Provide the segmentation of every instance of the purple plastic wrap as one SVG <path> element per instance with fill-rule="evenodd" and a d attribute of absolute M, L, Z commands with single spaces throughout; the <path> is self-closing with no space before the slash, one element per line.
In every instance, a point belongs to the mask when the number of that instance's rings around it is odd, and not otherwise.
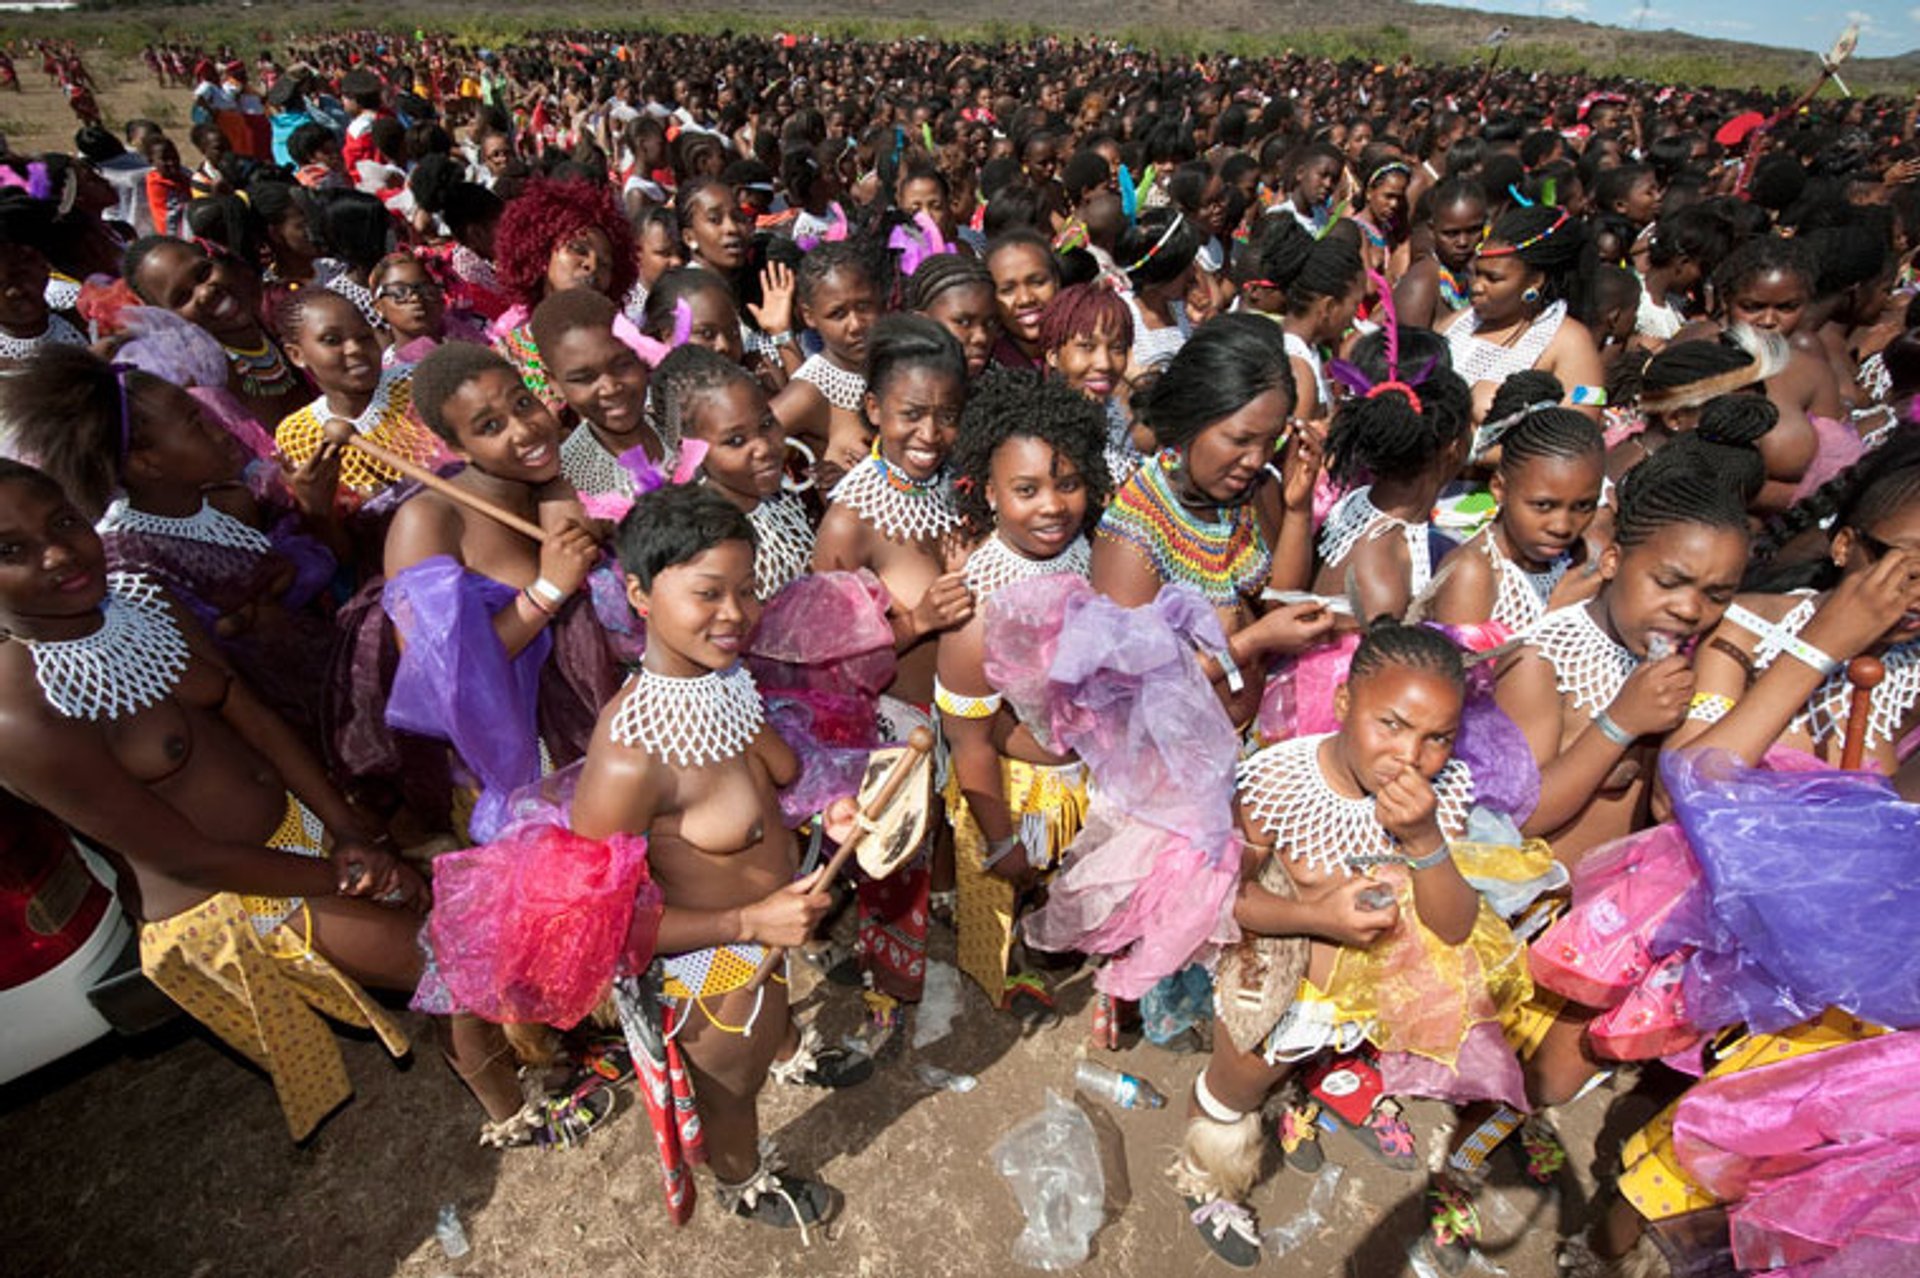
<path fill-rule="evenodd" d="M 1425 1097 L 1460 1105 L 1495 1099 L 1524 1112 L 1530 1109 L 1520 1064 L 1497 1023 L 1487 1020 L 1470 1026 L 1452 1064 L 1408 1052 L 1382 1051 L 1379 1057 L 1383 1091 L 1389 1095 Z"/>
<path fill-rule="evenodd" d="M 1703 1030 L 1744 1021 L 1754 1030 L 1775 1032 L 1835 1006 L 1879 1024 L 1901 1028 L 1920 1027 L 1920 946 L 1914 945 L 1914 920 L 1920 917 L 1920 883 L 1912 873 L 1920 838 L 1920 806 L 1900 802 L 1887 780 L 1870 774 L 1829 771 L 1791 773 L 1751 768 L 1722 752 L 1681 752 L 1662 755 L 1662 776 L 1709 890 L 1697 908 L 1676 910 L 1661 928 L 1652 948 L 1662 954 L 1688 944 L 1698 949 L 1688 965 L 1684 991 L 1690 1015 Z"/>
<path fill-rule="evenodd" d="M 810 573 L 794 580 L 768 600 L 752 639 L 748 664 L 762 690 L 812 689 L 875 698 L 893 682 L 897 665 L 895 638 L 887 613 L 891 597 L 875 575 L 865 570 Z"/>
<path fill-rule="evenodd" d="M 879 745 L 871 699 L 802 690 L 765 697 L 767 721 L 799 759 L 800 770 L 795 782 L 778 792 L 785 825 L 795 828 L 839 798 L 857 796 L 873 748 Z M 836 723 L 850 715 L 864 726 L 865 732 L 855 737 L 833 731 Z"/>
<path fill-rule="evenodd" d="M 1881 1278 L 1920 1271 L 1920 1108 L 1911 1101 L 1912 1080 L 1920 1074 L 1920 1036 L 1905 1032 L 1872 1038 L 1701 1082 L 1682 1099 L 1674 1121 L 1674 1147 L 1683 1167 L 1728 1206 L 1734 1257 L 1742 1271 L 1763 1269 L 1808 1278 Z"/>
<path fill-rule="evenodd" d="M 1038 948 L 1114 955 L 1096 980 L 1100 990 L 1136 1000 L 1161 979 L 1239 939 L 1231 905 L 1240 880 L 1239 841 L 1233 827 L 1232 799 L 1239 740 L 1193 653 L 1225 646 L 1218 618 L 1197 591 L 1165 586 L 1152 604 L 1132 610 L 1119 606 L 1076 577 L 1060 575 L 1010 585 L 996 592 L 986 608 L 986 675 L 1026 723 L 1040 726 L 1056 747 L 1074 751 L 1093 774 L 1095 798 L 1086 823 L 1049 886 L 1048 903 L 1025 920 L 1024 935 Z"/>
<path fill-rule="evenodd" d="M 605 841 L 580 837 L 560 824 L 536 821 L 515 824 L 488 844 L 438 857 L 433 865 L 434 904 L 423 931 L 432 977 L 423 981 L 415 1006 L 428 1011 L 464 1010 L 494 1021 L 573 1026 L 587 1017 L 604 997 L 614 976 L 638 974 L 651 962 L 663 906 L 661 891 L 648 876 L 646 838 L 619 834 Z"/>
<path fill-rule="evenodd" d="M 492 614 L 511 603 L 517 592 L 504 584 L 468 571 L 450 557 L 438 554 L 413 565 L 386 581 L 382 603 L 402 642 L 401 656 L 388 698 L 385 719 L 392 728 L 447 741 L 484 786 L 469 825 L 473 837 L 489 841 L 502 827 L 507 796 L 514 788 L 534 781 L 539 775 L 537 701 L 542 668 L 553 645 L 550 635 L 543 630 L 510 662 L 492 626 Z"/>

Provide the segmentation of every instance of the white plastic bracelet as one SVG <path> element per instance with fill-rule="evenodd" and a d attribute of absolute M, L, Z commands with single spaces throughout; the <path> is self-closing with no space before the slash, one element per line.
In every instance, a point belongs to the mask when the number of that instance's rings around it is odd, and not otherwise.
<path fill-rule="evenodd" d="M 566 601 L 567 593 L 549 580 L 539 576 L 527 589 L 529 593 L 552 608 L 557 608 Z"/>
<path fill-rule="evenodd" d="M 1781 643 L 1781 651 L 1810 667 L 1823 678 L 1829 677 L 1841 668 L 1843 663 L 1796 635 L 1784 637 Z"/>

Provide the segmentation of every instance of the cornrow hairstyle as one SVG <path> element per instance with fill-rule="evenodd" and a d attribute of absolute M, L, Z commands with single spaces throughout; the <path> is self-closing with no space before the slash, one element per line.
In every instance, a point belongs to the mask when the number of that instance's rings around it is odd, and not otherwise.
<path fill-rule="evenodd" d="M 1833 584 L 1839 573 L 1824 555 L 1813 561 L 1775 565 L 1771 562 L 1780 549 L 1813 527 L 1867 531 L 1920 499 L 1920 432 L 1903 427 L 1889 441 L 1831 479 L 1771 522 L 1754 544 L 1746 588 L 1773 592 L 1800 587 L 1823 589 Z"/>
<path fill-rule="evenodd" d="M 646 335 L 662 341 L 669 339 L 675 327 L 675 310 L 679 300 L 688 299 L 704 291 L 716 291 L 725 296 L 729 304 L 737 307 L 732 291 L 725 278 L 715 272 L 698 267 L 684 266 L 668 270 L 659 277 L 648 294 L 643 314 L 642 330 Z"/>
<path fill-rule="evenodd" d="M 536 348 L 550 351 L 568 334 L 579 329 L 599 328 L 611 330 L 620 310 L 612 300 L 590 288 L 576 287 L 549 294 L 534 310 L 529 321 Z"/>
<path fill-rule="evenodd" d="M 1513 256 L 1543 276 L 1542 291 L 1547 300 L 1564 300 L 1575 314 L 1582 313 L 1584 301 L 1584 280 L 1580 267 L 1588 245 L 1583 225 L 1552 206 L 1515 207 L 1502 214 L 1494 223 L 1486 243 L 1519 246 Z"/>
<path fill-rule="evenodd" d="M 712 489 L 694 484 L 668 484 L 638 496 L 615 530 L 615 547 L 623 573 L 637 581 L 642 590 L 650 591 L 661 572 L 689 562 L 705 552 L 732 540 L 755 546 L 753 527 L 744 512 Z"/>
<path fill-rule="evenodd" d="M 1111 493 L 1112 481 L 1104 457 L 1105 415 L 1098 405 L 1056 379 L 1046 378 L 1036 370 L 990 369 L 971 387 L 949 463 L 955 478 L 955 503 L 971 531 L 984 537 L 995 523 L 986 495 L 994 455 L 1009 439 L 1032 438 L 1047 444 L 1059 458 L 1070 462 L 1086 486 L 1087 502 L 1083 532 L 1097 523 Z"/>
<path fill-rule="evenodd" d="M 1351 361 L 1376 385 L 1390 380 L 1406 380 L 1425 365 L 1429 372 L 1415 389 L 1419 406 L 1401 390 L 1388 390 L 1368 396 L 1349 396 L 1336 410 L 1329 428 L 1327 448 L 1329 474 L 1342 483 L 1356 483 L 1362 475 L 1391 479 L 1413 477 L 1424 471 L 1448 448 L 1465 444 L 1473 413 L 1470 389 L 1435 350 L 1445 351 L 1445 339 L 1429 330 L 1403 327 L 1398 330 L 1398 370 L 1388 368 L 1385 334 L 1373 332 L 1354 344 Z"/>
<path fill-rule="evenodd" d="M 1629 470 L 1616 490 L 1615 543 L 1624 550 L 1631 550 L 1669 526 L 1694 525 L 1737 532 L 1744 541 L 1751 537 L 1745 503 L 1726 480 L 1701 467 L 1698 459 L 1684 455 L 1674 462 L 1653 465 L 1653 461 L 1670 450 L 1663 449 L 1653 457 Z"/>
<path fill-rule="evenodd" d="M 1126 304 L 1113 289 L 1099 282 L 1069 285 L 1061 290 L 1044 308 L 1040 317 L 1039 340 L 1043 351 L 1057 350 L 1076 337 L 1104 333 L 1110 337 L 1122 337 L 1132 344 L 1132 319 Z"/>
<path fill-rule="evenodd" d="M 647 420 L 661 440 L 676 443 L 689 435 L 688 423 L 694 419 L 696 405 L 708 394 L 736 385 L 750 386 L 765 396 L 759 382 L 745 367 L 704 346 L 686 344 L 670 352 L 652 372 L 647 400 Z"/>
<path fill-rule="evenodd" d="M 535 179 L 516 197 L 507 202 L 494 236 L 495 272 L 503 290 L 518 303 L 533 307 L 545 292 L 547 275 L 555 247 L 568 237 L 589 229 L 599 229 L 610 245 L 611 273 L 608 295 L 624 299 L 638 279 L 638 255 L 631 224 L 618 209 L 609 190 L 588 183 Z"/>
<path fill-rule="evenodd" d="M 981 259 L 958 253 L 944 253 L 924 260 L 909 279 L 909 309 L 924 314 L 941 295 L 951 290 L 969 287 L 984 287 L 992 294 L 993 284 L 991 273 Z"/>
<path fill-rule="evenodd" d="M 0 380 L 0 438 L 7 439 L 9 451 L 32 461 L 90 519 L 98 520 L 120 485 L 122 458 L 121 393 L 117 375 L 108 363 L 84 347 L 52 345 L 38 349 Z M 129 404 L 140 388 L 160 380 L 135 369 L 126 373 Z"/>
<path fill-rule="evenodd" d="M 1487 420 L 1494 421 L 1511 416 L 1534 404 L 1560 404 L 1565 398 L 1565 387 L 1553 373 L 1541 369 L 1524 369 L 1509 375 L 1496 390 L 1486 413 Z"/>
<path fill-rule="evenodd" d="M 518 378 L 518 372 L 509 361 L 489 347 L 463 342 L 449 342 L 435 348 L 414 369 L 412 380 L 412 402 L 420 418 L 435 434 L 448 443 L 456 445 L 460 442 L 444 416 L 444 404 L 464 386 L 486 372 L 500 370 Z"/>
<path fill-rule="evenodd" d="M 1347 683 L 1352 684 L 1393 667 L 1437 675 L 1464 694 L 1466 683 L 1466 664 L 1460 648 L 1441 630 L 1420 624 L 1405 624 L 1391 617 L 1381 617 L 1368 625 L 1350 663 Z"/>
<path fill-rule="evenodd" d="M 1714 338 L 1673 343 L 1652 356 L 1641 371 L 1638 396 L 1642 410 L 1649 413 L 1660 413 L 1701 405 L 1713 398 L 1762 380 L 1764 370 L 1753 354 L 1724 333 Z"/>
<path fill-rule="evenodd" d="M 811 306 L 816 291 L 828 276 L 838 271 L 859 276 L 876 290 L 876 300 L 880 297 L 879 282 L 868 254 L 862 245 L 852 240 L 823 242 L 805 254 L 795 275 L 795 301 Z"/>
<path fill-rule="evenodd" d="M 296 341 L 304 330 L 311 310 L 317 307 L 340 306 L 363 324 L 366 318 L 355 302 L 343 294 L 325 287 L 310 287 L 283 293 L 274 302 L 271 317 L 273 332 L 284 342 Z"/>
<path fill-rule="evenodd" d="M 1722 479 L 1739 495 L 1743 504 L 1750 507 L 1766 483 L 1765 463 L 1758 451 L 1758 441 L 1779 421 L 1779 408 L 1760 395 L 1724 395 L 1706 404 L 1694 429 L 1680 433 L 1655 455 L 1673 454 L 1670 464 L 1686 464 Z"/>
<path fill-rule="evenodd" d="M 912 368 L 927 368 L 965 387 L 966 381 L 966 356 L 957 339 L 940 323 L 909 312 L 884 315 L 874 324 L 869 338 L 866 374 L 868 391 L 880 399 L 896 375 Z"/>
<path fill-rule="evenodd" d="M 658 228 L 663 231 L 676 257 L 684 258 L 685 248 L 681 238 L 679 221 L 672 208 L 662 205 L 648 205 L 630 217 L 637 245 L 650 229 Z"/>
<path fill-rule="evenodd" d="M 1345 238 L 1329 236 L 1311 244 L 1291 274 L 1272 278 L 1285 295 L 1288 314 L 1302 316 L 1317 300 L 1342 297 L 1363 276 L 1365 268 L 1357 248 Z"/>
<path fill-rule="evenodd" d="M 1204 243 L 1200 230 L 1190 218 L 1171 207 L 1160 207 L 1144 212 L 1134 225 L 1121 231 L 1113 255 L 1135 288 L 1176 280 L 1193 263 Z"/>
<path fill-rule="evenodd" d="M 1776 272 L 1798 276 L 1805 284 L 1810 301 L 1815 296 L 1819 272 L 1817 263 L 1803 242 L 1769 235 L 1750 239 L 1730 253 L 1712 275 L 1714 291 L 1722 308 L 1730 304 L 1733 295 L 1759 276 Z"/>
<path fill-rule="evenodd" d="M 1149 388 L 1133 400 L 1136 414 L 1150 429 L 1159 447 L 1184 448 L 1205 430 L 1242 409 L 1254 399 L 1274 389 L 1284 390 L 1289 415 L 1298 399 L 1280 327 L 1262 316 L 1228 312 L 1201 323 Z"/>
<path fill-rule="evenodd" d="M 1510 375 L 1496 392 L 1486 415 L 1491 422 L 1518 415 L 1518 419 L 1500 435 L 1501 455 L 1497 470 L 1510 479 L 1527 463 L 1539 459 L 1573 460 L 1590 459 L 1604 463 L 1605 439 L 1599 427 L 1583 414 L 1560 406 L 1565 393 L 1561 383 L 1549 371 L 1528 369 Z"/>

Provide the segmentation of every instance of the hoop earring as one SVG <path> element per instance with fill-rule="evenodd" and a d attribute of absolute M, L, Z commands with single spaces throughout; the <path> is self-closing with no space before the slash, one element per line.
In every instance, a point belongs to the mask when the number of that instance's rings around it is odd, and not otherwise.
<path fill-rule="evenodd" d="M 1539 303 L 1542 296 L 1540 290 L 1535 287 L 1528 287 L 1521 295 L 1521 300 L 1527 304 L 1531 305 Z"/>

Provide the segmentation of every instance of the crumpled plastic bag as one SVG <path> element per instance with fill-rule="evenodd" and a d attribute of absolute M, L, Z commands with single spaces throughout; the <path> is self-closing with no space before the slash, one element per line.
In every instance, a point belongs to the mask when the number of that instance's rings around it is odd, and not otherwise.
<path fill-rule="evenodd" d="M 1049 1089 L 1043 1108 L 1008 1131 L 993 1148 L 994 1166 L 1006 1180 L 1027 1218 L 1026 1229 L 1012 1242 L 1013 1259 L 1028 1267 L 1053 1271 L 1073 1268 L 1088 1257 L 1091 1241 L 1103 1222 L 1105 1187 L 1097 1139 L 1091 1121 L 1078 1107 Z"/>

